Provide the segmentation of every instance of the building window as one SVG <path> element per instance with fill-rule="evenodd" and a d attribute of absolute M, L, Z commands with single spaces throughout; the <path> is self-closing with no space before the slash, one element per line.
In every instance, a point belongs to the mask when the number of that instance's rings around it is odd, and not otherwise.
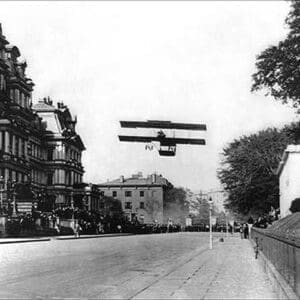
<path fill-rule="evenodd" d="M 144 191 L 140 191 L 140 197 L 144 197 Z"/>
<path fill-rule="evenodd" d="M 117 191 L 113 191 L 112 194 L 113 197 L 117 197 Z"/>
<path fill-rule="evenodd" d="M 130 202 L 125 202 L 125 209 L 131 209 L 132 207 L 132 203 Z"/>
<path fill-rule="evenodd" d="M 47 185 L 52 185 L 53 183 L 53 174 L 52 173 L 48 173 L 47 181 Z"/>
<path fill-rule="evenodd" d="M 145 203 L 144 202 L 140 202 L 140 209 L 144 209 L 145 207 Z"/>
<path fill-rule="evenodd" d="M 53 149 L 48 149 L 47 154 L 47 159 L 48 161 L 52 161 L 53 159 Z"/>
<path fill-rule="evenodd" d="M 125 191 L 125 197 L 132 197 L 132 191 Z"/>
<path fill-rule="evenodd" d="M 99 204 L 99 208 L 102 209 L 104 209 L 104 202 L 100 202 Z"/>

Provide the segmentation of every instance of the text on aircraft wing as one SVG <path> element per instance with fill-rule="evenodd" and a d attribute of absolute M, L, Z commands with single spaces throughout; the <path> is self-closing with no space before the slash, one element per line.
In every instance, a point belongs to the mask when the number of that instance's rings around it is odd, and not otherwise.
<path fill-rule="evenodd" d="M 120 121 L 121 127 L 130 128 L 155 128 L 172 129 L 193 130 L 206 130 L 206 125 L 204 124 L 181 123 L 174 123 L 170 121 L 164 121 L 150 120 L 145 122 L 141 121 Z"/>

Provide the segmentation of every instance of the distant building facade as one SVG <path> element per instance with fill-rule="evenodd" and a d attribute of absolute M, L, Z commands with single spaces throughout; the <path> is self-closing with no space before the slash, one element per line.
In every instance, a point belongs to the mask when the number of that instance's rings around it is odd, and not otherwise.
<path fill-rule="evenodd" d="M 48 97 L 33 106 L 32 101 L 33 81 L 25 75 L 27 64 L 23 61 L 19 61 L 20 53 L 18 48 L 9 44 L 2 32 L 0 23 L 0 176 L 1 180 L 0 187 L 1 207 L 9 209 L 10 205 L 14 205 L 18 212 L 30 212 L 32 207 L 38 205 L 45 210 L 50 210 L 58 206 L 79 206 L 90 207 L 89 199 L 93 197 L 86 197 L 86 185 L 82 185 L 82 179 L 84 171 L 81 161 L 81 155 L 85 147 L 80 137 L 75 131 L 76 120 L 72 117 L 68 107 L 59 102 L 56 108 Z M 30 198 L 27 193 L 26 199 L 22 199 L 22 193 L 15 198 L 16 202 L 12 204 L 12 191 L 16 185 L 27 185 L 32 193 Z"/>
<path fill-rule="evenodd" d="M 165 178 L 160 175 L 152 174 L 145 178 L 143 176 L 141 172 L 129 178 L 125 178 L 122 176 L 118 179 L 104 183 L 98 184 L 98 187 L 104 196 L 115 198 L 120 200 L 124 214 L 130 220 L 137 220 L 142 223 L 156 223 L 160 224 L 164 223 L 163 206 L 165 194 L 168 189 L 172 187 L 171 183 Z"/>

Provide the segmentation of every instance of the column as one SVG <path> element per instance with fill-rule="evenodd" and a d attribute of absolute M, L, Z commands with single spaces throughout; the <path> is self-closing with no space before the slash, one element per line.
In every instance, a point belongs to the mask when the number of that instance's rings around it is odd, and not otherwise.
<path fill-rule="evenodd" d="M 71 175 L 71 185 L 75 184 L 74 183 L 74 172 L 73 171 L 69 172 L 71 173 L 70 177 Z"/>
<path fill-rule="evenodd" d="M 16 137 L 13 133 L 12 138 L 12 143 L 11 148 L 12 150 L 12 154 L 15 155 L 16 151 L 15 146 Z"/>
<path fill-rule="evenodd" d="M 59 184 L 59 170 L 57 169 L 55 169 L 54 174 L 54 182 L 52 183 L 56 184 Z"/>
<path fill-rule="evenodd" d="M 66 148 L 65 144 L 62 143 L 61 150 L 61 159 L 65 160 L 66 158 Z"/>
<path fill-rule="evenodd" d="M 28 158 L 28 141 L 24 140 L 24 147 L 25 153 L 24 154 L 27 161 Z"/>
<path fill-rule="evenodd" d="M 63 170 L 59 170 L 59 183 L 64 184 L 65 184 L 65 171 Z"/>
<path fill-rule="evenodd" d="M 8 131 L 5 131 L 5 152 L 9 152 L 9 143 L 10 145 L 9 132 Z"/>
<path fill-rule="evenodd" d="M 23 148 L 22 150 L 23 139 L 21 138 L 19 138 L 19 144 L 18 142 L 19 148 L 18 154 L 19 152 L 19 157 L 23 157 L 21 156 L 24 155 L 23 151 L 22 153 Z"/>
<path fill-rule="evenodd" d="M 5 167 L 4 174 L 4 176 L 5 184 L 9 178 L 9 170 L 6 168 Z M 6 190 L 6 187 L 5 188 Z"/>
<path fill-rule="evenodd" d="M 0 131 L 0 149 L 1 149 L 3 150 L 5 149 L 2 149 L 3 141 L 3 133 L 4 132 Z"/>

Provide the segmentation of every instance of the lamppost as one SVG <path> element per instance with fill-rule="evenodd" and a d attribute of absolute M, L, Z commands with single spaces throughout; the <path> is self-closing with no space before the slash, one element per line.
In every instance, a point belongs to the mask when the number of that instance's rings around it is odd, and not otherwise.
<path fill-rule="evenodd" d="M 3 205 L 3 198 L 4 186 L 4 182 L 5 184 L 4 179 L 2 175 L 0 178 L 0 211 L 2 215 Z"/>
<path fill-rule="evenodd" d="M 226 238 L 228 238 L 228 226 L 229 228 L 228 223 L 228 215 L 225 211 L 226 225 Z"/>
<path fill-rule="evenodd" d="M 212 240 L 212 212 L 213 202 L 211 196 L 208 201 L 209 205 L 209 249 L 212 249 L 213 245 Z"/>
<path fill-rule="evenodd" d="M 12 215 L 13 219 L 15 217 L 17 217 L 16 208 L 16 192 L 15 187 L 16 183 L 15 179 L 12 183 L 12 195 L 13 197 L 12 202 L 13 208 Z"/>

